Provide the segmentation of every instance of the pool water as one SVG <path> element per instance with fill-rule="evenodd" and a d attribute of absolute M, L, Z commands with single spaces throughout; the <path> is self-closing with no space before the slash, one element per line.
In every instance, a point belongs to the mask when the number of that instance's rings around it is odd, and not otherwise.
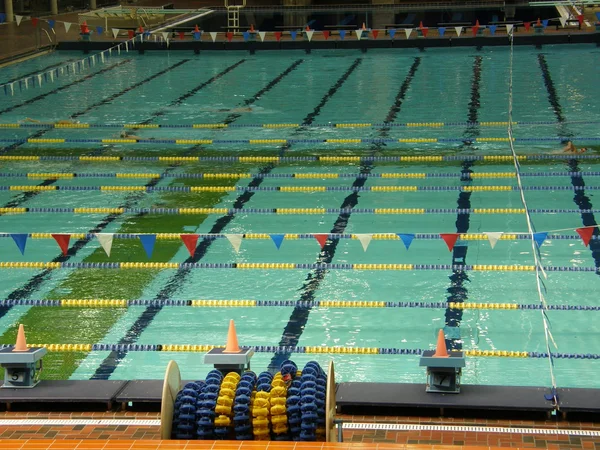
<path fill-rule="evenodd" d="M 511 161 L 464 161 L 468 156 L 510 156 L 508 142 L 360 144 L 241 144 L 240 139 L 464 139 L 506 137 L 506 127 L 469 125 L 464 122 L 500 122 L 508 119 L 509 48 L 481 49 L 374 51 L 257 52 L 205 52 L 197 56 L 174 52 L 121 53 L 81 74 L 63 76 L 48 84 L 1 98 L 0 123 L 14 123 L 28 117 L 46 122 L 72 118 L 89 124 L 157 124 L 228 123 L 225 129 L 158 128 L 134 131 L 142 139 L 215 139 L 235 142 L 215 145 L 124 144 L 3 144 L 1 156 L 36 155 L 50 158 L 34 161 L 2 160 L 0 186 L 45 186 L 72 187 L 127 186 L 184 187 L 194 186 L 327 187 L 339 190 L 296 192 L 276 191 L 211 193 L 74 190 L 31 192 L 0 190 L 2 207 L 54 208 L 109 207 L 144 208 L 354 208 L 349 214 L 182 214 L 130 213 L 120 215 L 55 213 L 4 214 L 0 219 L 2 233 L 342 233 L 351 234 L 528 232 L 523 213 L 482 214 L 433 213 L 400 215 L 361 213 L 357 209 L 390 208 L 522 208 L 518 190 L 459 192 L 461 186 L 517 186 L 514 177 L 492 177 L 461 181 L 461 173 L 515 172 Z M 470 271 L 460 275 L 448 270 L 252 270 L 208 268 L 186 270 L 2 269 L 1 298 L 9 300 L 100 299 L 319 301 L 335 300 L 415 302 L 429 307 L 379 308 L 212 307 L 132 306 L 128 308 L 77 308 L 6 305 L 0 309 L 1 343 L 13 343 L 17 323 L 25 323 L 30 343 L 223 345 L 229 319 L 235 319 L 240 345 L 432 349 L 439 329 L 449 325 L 447 336 L 454 348 L 538 352 L 547 351 L 541 311 L 475 308 L 457 312 L 430 305 L 439 302 L 539 304 L 533 271 Z M 596 81 L 600 74 L 596 46 L 516 47 L 514 50 L 514 133 L 517 138 L 550 139 L 515 143 L 517 154 L 532 155 L 560 150 L 559 136 L 598 138 L 597 125 L 580 122 L 600 120 Z M 244 239 L 237 254 L 226 238 L 200 243 L 193 262 L 210 263 L 456 264 L 533 265 L 530 240 L 500 240 L 493 250 L 486 239 L 460 241 L 452 254 L 441 239 L 415 239 L 408 251 L 399 239 L 374 239 L 365 252 L 357 239 L 330 240 L 323 251 L 315 239 L 286 239 L 278 250 L 270 239 Z M 593 214 L 581 214 L 578 209 L 593 209 L 600 165 L 597 159 L 546 159 L 521 162 L 525 195 L 536 230 L 574 238 L 576 228 L 596 224 Z M 49 354 L 43 375 L 48 378 L 162 378 L 168 360 L 176 359 L 186 379 L 198 378 L 208 370 L 200 353 L 95 351 Z M 109 259 L 96 240 L 72 238 L 70 254 L 63 258 L 53 239 L 30 239 L 22 256 L 11 238 L 0 238 L 0 261 L 125 262 L 191 262 L 182 241 L 159 239 L 149 261 L 138 239 L 116 239 Z M 422 382 L 425 376 L 416 355 L 335 354 L 292 354 L 296 362 L 335 360 L 338 381 Z M 515 385 L 550 385 L 548 358 L 468 357 L 463 383 Z M 548 311 L 559 353 L 600 355 L 598 311 Z M 595 306 L 600 278 L 595 272 L 548 272 L 546 299 L 549 305 Z M 550 239 L 540 249 L 543 265 L 579 268 L 598 267 L 598 255 L 578 239 Z M 77 161 L 56 156 L 298 156 L 299 160 L 276 163 L 216 161 Z M 0 139 L 46 138 L 101 139 L 117 137 L 122 128 L 44 129 L 22 128 L 0 129 Z M 598 387 L 596 360 L 556 358 L 554 372 L 559 386 Z M 310 162 L 303 156 L 457 156 L 463 160 L 436 162 Z M 76 53 L 54 53 L 2 70 L 0 83 L 82 56 Z M 168 178 L 77 177 L 69 179 L 33 178 L 18 174 L 58 172 L 83 174 L 170 173 Z M 340 190 L 351 186 L 456 187 L 440 191 L 393 192 Z M 337 123 L 464 123 L 456 126 L 331 127 Z M 191 179 L 183 174 L 264 173 L 264 178 Z M 266 351 L 255 354 L 251 364 L 257 371 L 276 364 L 282 357 Z M 383 178 L 376 174 L 427 173 L 427 178 Z M 306 127 L 266 128 L 261 124 L 311 124 Z M 570 209 L 572 213 L 542 213 L 540 209 Z M 307 180 L 290 174 L 325 174 Z M 565 175 L 575 171 L 587 172 L 582 178 Z M 370 174 L 365 180 L 351 175 Z"/>

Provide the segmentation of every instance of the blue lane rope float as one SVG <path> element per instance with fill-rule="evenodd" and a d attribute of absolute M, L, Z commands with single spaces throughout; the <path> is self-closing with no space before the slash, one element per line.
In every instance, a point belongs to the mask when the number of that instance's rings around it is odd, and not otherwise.
<path fill-rule="evenodd" d="M 80 156 L 66 155 L 62 156 L 50 155 L 0 155 L 0 161 L 68 161 L 91 162 L 142 162 L 189 163 L 198 162 L 251 163 L 264 162 L 275 163 L 301 162 L 342 163 L 395 162 L 405 163 L 418 162 L 476 161 L 495 162 L 512 162 L 512 157 L 507 155 L 444 155 L 400 156 L 361 156 L 351 155 L 341 156 L 337 155 L 311 156 L 278 156 L 266 155 L 244 156 L 90 156 L 84 155 Z M 519 161 L 558 160 L 568 160 L 573 159 L 575 155 L 565 154 L 539 154 L 535 155 L 518 155 Z M 600 153 L 596 154 L 579 154 L 575 156 L 578 160 L 593 160 L 600 159 Z"/>
<path fill-rule="evenodd" d="M 292 270 L 296 269 L 305 270 L 374 270 L 397 271 L 445 270 L 462 271 L 535 271 L 535 266 L 521 265 L 463 265 L 441 264 L 383 264 L 371 263 L 367 264 L 311 263 L 195 263 L 123 262 L 101 263 L 67 262 L 0 262 L 0 269 L 121 269 L 125 270 L 136 269 L 175 269 L 179 270 L 198 269 L 227 269 L 250 270 Z M 585 272 L 600 273 L 600 268 L 592 267 L 562 266 L 544 266 L 543 269 L 548 272 Z"/>
<path fill-rule="evenodd" d="M 225 145 L 254 144 L 260 145 L 305 144 L 313 145 L 322 144 L 382 144 L 405 143 L 459 143 L 508 142 L 508 138 L 503 137 L 453 138 L 436 138 L 409 137 L 405 138 L 352 138 L 330 139 L 287 139 L 283 138 L 277 139 L 144 139 L 122 138 L 90 139 L 62 138 L 1 139 L 0 143 L 14 145 L 37 144 L 145 144 L 164 145 L 168 144 L 183 145 L 212 145 L 216 144 Z M 513 138 L 513 142 L 556 142 L 561 143 L 564 139 L 557 137 L 540 137 L 538 138 Z M 600 137 L 574 137 L 571 139 L 581 142 L 593 142 L 600 141 Z"/>
<path fill-rule="evenodd" d="M 389 193 L 400 192 L 404 193 L 411 192 L 451 191 L 470 192 L 505 192 L 525 190 L 534 191 L 573 191 L 600 190 L 600 186 L 526 186 L 522 187 L 505 185 L 461 186 L 418 186 L 412 185 L 384 186 L 259 186 L 136 186 L 129 185 L 121 186 L 64 186 L 50 185 L 46 186 L 34 185 L 11 185 L 7 186 L 0 186 L 0 191 L 45 191 L 49 192 L 64 191 L 91 191 L 114 192 L 132 191 L 151 192 L 181 192 L 190 193 L 213 192 L 259 192 L 264 191 L 286 193 L 300 193 L 329 192 L 333 191 L 342 192 L 368 192 Z"/>
<path fill-rule="evenodd" d="M 424 122 L 402 123 L 387 122 L 379 123 L 347 123 L 335 122 L 298 124 L 300 123 L 268 123 L 246 124 L 218 123 L 178 124 L 163 124 L 129 123 L 116 124 L 102 123 L 58 123 L 50 121 L 42 123 L 0 123 L 0 129 L 6 128 L 10 129 L 21 128 L 46 128 L 50 127 L 66 129 L 112 128 L 141 129 L 201 129 L 240 128 L 275 128 L 279 129 L 290 128 L 360 128 L 409 128 L 420 127 L 425 128 L 456 127 L 505 127 L 509 123 L 505 121 L 461 122 Z M 549 125 L 553 126 L 565 123 L 587 125 L 600 124 L 600 121 L 567 121 L 563 122 L 547 121 L 515 121 L 512 125 Z"/>
<path fill-rule="evenodd" d="M 61 208 L 17 207 L 15 208 L 0 208 L 0 214 L 81 214 L 140 214 L 138 213 L 171 215 L 222 214 L 228 215 L 243 214 L 262 214 L 267 215 L 276 214 L 297 215 L 348 214 L 405 215 L 448 214 L 525 214 L 525 208 L 474 208 L 468 209 L 446 208 L 118 208 L 94 208 L 90 207 L 78 208 Z M 568 208 L 555 208 L 541 209 L 530 209 L 528 213 L 541 214 L 547 214 L 600 213 L 600 209 L 584 210 Z"/>
<path fill-rule="evenodd" d="M 6 299 L 0 301 L 0 307 L 27 306 L 43 307 L 104 308 L 126 308 L 140 306 L 183 307 L 218 308 L 255 308 L 289 307 L 308 308 L 318 307 L 325 308 L 340 308 L 344 309 L 355 308 L 367 309 L 400 308 L 440 309 L 448 308 L 455 309 L 515 310 L 538 310 L 543 308 L 541 304 L 496 303 L 458 302 L 429 302 L 409 301 L 405 302 L 379 301 L 316 300 L 312 302 L 289 300 L 181 300 L 174 299 L 162 300 L 84 299 L 42 300 L 38 299 Z M 590 305 L 548 305 L 546 309 L 561 311 L 600 311 L 600 306 Z"/>
<path fill-rule="evenodd" d="M 326 236 L 328 240 L 341 239 L 345 239 L 358 240 L 359 235 L 355 234 L 325 233 L 280 233 L 284 240 L 291 240 L 306 239 L 313 240 L 318 236 Z M 530 240 L 531 236 L 526 233 L 505 232 L 498 240 Z M 545 240 L 581 240 L 580 236 L 576 234 L 553 234 L 550 232 L 545 238 Z M 402 240 L 397 233 L 370 233 L 373 240 Z M 470 233 L 468 234 L 459 234 L 459 240 L 477 240 L 488 241 L 488 236 L 484 233 Z M 182 236 L 187 236 L 187 234 L 175 233 L 157 233 L 155 234 L 157 240 L 173 240 L 180 241 Z M 242 235 L 243 239 L 260 240 L 272 240 L 272 235 L 278 234 L 254 233 L 246 233 Z M 417 240 L 438 240 L 442 239 L 439 233 L 415 233 L 410 236 Z M 199 239 L 226 239 L 228 235 L 216 233 L 214 234 L 201 233 L 193 235 L 199 237 Z M 141 234 L 131 233 L 114 233 L 112 239 L 138 239 Z M 97 234 L 83 233 L 70 233 L 71 238 L 88 240 L 97 238 Z M 28 233 L 26 237 L 34 239 L 53 239 L 52 233 Z M 0 238 L 9 238 L 13 237 L 14 233 L 0 233 Z M 591 235 L 590 240 L 600 240 L 600 235 Z"/>
<path fill-rule="evenodd" d="M 30 347 L 43 347 L 52 352 L 93 352 L 97 351 L 140 352 L 169 352 L 192 353 L 205 353 L 214 348 L 224 348 L 220 345 L 153 344 L 63 344 L 35 343 L 26 345 Z M 259 345 L 257 346 L 244 346 L 239 348 L 246 350 L 250 349 L 258 353 L 287 353 L 310 354 L 348 354 L 371 355 L 421 355 L 426 349 L 362 347 L 356 347 L 296 346 L 283 347 L 279 346 Z M 548 353 L 523 351 L 487 350 L 472 349 L 465 351 L 465 356 L 476 357 L 532 358 L 536 359 L 549 357 Z M 552 353 L 552 357 L 560 359 L 600 359 L 600 354 L 564 353 Z M 0 349 L 12 349 L 15 345 L 9 344 L 0 344 Z"/>
<path fill-rule="evenodd" d="M 291 178 L 303 179 L 376 178 L 405 179 L 438 178 L 460 178 L 464 180 L 469 179 L 515 178 L 516 174 L 512 172 L 487 172 L 467 173 L 463 174 L 454 172 L 426 173 L 422 172 L 395 172 L 373 173 L 330 173 L 326 172 L 300 173 L 195 173 L 172 173 L 168 172 L 156 173 L 142 173 L 98 172 L 22 172 L 6 173 L 0 173 L 0 178 L 60 179 L 87 178 L 152 179 L 166 179 L 170 178 L 185 179 L 216 179 Z M 600 176 L 600 171 L 565 172 L 521 172 L 520 177 L 566 177 L 575 178 Z"/>

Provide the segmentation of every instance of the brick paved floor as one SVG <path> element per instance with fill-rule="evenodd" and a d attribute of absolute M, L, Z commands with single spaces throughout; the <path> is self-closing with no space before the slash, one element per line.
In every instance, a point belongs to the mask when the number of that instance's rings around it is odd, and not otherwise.
<path fill-rule="evenodd" d="M 429 449 L 441 446 L 455 450 L 462 446 L 516 448 L 581 449 L 600 449 L 600 437 L 561 435 L 549 432 L 545 434 L 497 433 L 483 432 L 475 430 L 461 431 L 414 430 L 408 431 L 371 430 L 348 430 L 344 430 L 344 442 L 348 444 L 364 444 L 369 448 L 374 448 L 369 444 L 403 444 L 405 448 L 425 448 Z M 123 441 L 122 446 L 131 445 L 131 442 L 140 440 L 157 442 L 159 438 L 159 428 L 154 426 L 100 426 L 88 425 L 12 426 L 0 426 L 0 449 L 5 450 L 4 442 L 23 442 L 27 440 L 104 440 Z M 339 418 L 349 422 L 434 425 L 458 425 L 472 427 L 490 426 L 497 427 L 512 427 L 542 429 L 600 430 L 600 423 L 569 421 L 550 421 L 467 419 L 426 417 L 370 416 L 340 415 Z M 37 412 L 33 413 L 8 412 L 0 414 L 0 420 L 13 419 L 159 419 L 159 413 L 112 412 L 106 413 L 61 413 Z"/>

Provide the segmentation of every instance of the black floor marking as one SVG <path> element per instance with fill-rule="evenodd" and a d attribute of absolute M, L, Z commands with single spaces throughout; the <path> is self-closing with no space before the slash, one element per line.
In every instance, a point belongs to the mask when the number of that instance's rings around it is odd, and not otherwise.
<path fill-rule="evenodd" d="M 317 116 L 319 115 L 322 108 L 337 91 L 360 64 L 363 60 L 361 58 L 357 58 L 353 63 L 321 99 L 319 104 L 315 107 L 313 111 L 304 118 L 301 125 L 308 125 L 312 124 Z M 283 157 L 286 151 L 291 148 L 291 144 L 285 144 L 280 147 L 279 156 Z M 300 133 L 306 131 L 306 127 L 300 126 L 290 136 L 296 136 Z"/>
<path fill-rule="evenodd" d="M 151 306 L 146 308 L 119 342 L 123 344 L 136 342 L 143 331 L 147 328 L 162 309 L 162 306 Z M 90 379 L 108 379 L 126 355 L 126 352 L 113 351 L 105 358 Z M 183 269 L 176 272 L 155 297 L 159 300 L 168 299 L 179 289 L 190 272 L 190 269 Z M 303 61 L 299 60 L 294 63 L 270 82 L 251 98 L 257 98 L 263 95 L 275 86 Z M 194 263 L 200 261 L 206 254 L 213 242 L 213 239 L 203 239 L 196 248 L 194 256 L 186 259 L 185 263 Z M 208 233 L 221 233 L 234 218 L 235 214 L 229 214 L 219 217 Z M 236 198 L 233 208 L 242 208 L 253 196 L 256 192 L 245 192 Z M 260 169 L 259 174 L 268 174 L 274 169 L 275 165 L 271 163 Z M 248 187 L 258 187 L 264 180 L 263 176 L 251 180 Z M 238 119 L 231 117 L 231 122 Z"/>
<path fill-rule="evenodd" d="M 104 68 L 96 72 L 87 75 L 66 85 L 59 87 L 48 92 L 37 96 L 16 105 L 11 106 L 4 109 L 0 111 L 0 115 L 14 110 L 23 106 L 28 105 L 44 98 L 50 95 L 60 92 L 80 83 L 84 82 L 98 75 L 105 73 L 123 65 L 131 62 L 131 59 L 126 59 L 115 64 Z"/>
<path fill-rule="evenodd" d="M 288 322 L 284 328 L 281 339 L 278 344 L 281 347 L 296 347 L 306 327 L 315 298 L 316 291 L 317 291 L 329 270 L 317 269 L 310 272 L 300 290 L 300 297 L 289 318 Z M 405 78 L 384 121 L 391 124 L 395 119 L 401 108 L 407 92 L 421 62 L 421 58 L 416 56 Z M 316 263 L 331 263 L 335 254 L 340 239 L 327 240 L 317 259 Z M 340 214 L 334 223 L 330 233 L 344 233 L 352 212 L 347 213 Z M 283 361 L 290 358 L 291 352 L 274 354 L 267 369 L 273 372 L 278 370 Z M 358 204 L 359 195 L 356 191 L 345 198 L 340 208 L 352 209 Z M 369 174 L 374 167 L 372 162 L 361 163 L 360 174 Z M 362 187 L 367 181 L 367 177 L 359 177 L 354 180 L 352 187 Z M 386 137 L 391 127 L 385 126 L 379 130 L 380 137 Z M 371 152 L 375 153 L 381 149 L 381 145 L 374 144 L 371 148 Z"/>
<path fill-rule="evenodd" d="M 26 285 L 12 292 L 7 298 L 14 299 L 22 299 L 30 295 L 42 285 L 52 271 L 44 271 L 31 278 Z M 69 250 L 66 256 L 61 255 L 53 261 L 63 262 L 67 261 L 88 243 L 90 239 L 79 239 Z M 123 215 L 109 215 L 93 228 L 89 233 L 96 233 L 100 232 L 116 219 Z M 14 199 L 3 207 L 16 207 L 42 191 L 26 192 L 17 199 Z M 128 196 L 125 204 L 119 207 L 132 207 L 141 199 L 145 197 L 143 192 L 139 192 Z M 219 74 L 211 78 L 212 83 L 229 72 L 233 68 L 245 61 L 242 60 L 237 63 L 227 68 Z M 11 307 L 0 307 L 0 317 L 4 316 Z M 158 183 L 159 179 L 154 179 L 145 185 L 147 187 L 153 187 Z M 49 180 L 42 181 L 41 186 L 53 184 L 57 179 Z M 167 172 L 174 170 L 178 165 L 171 165 L 166 168 Z M 192 154 L 192 149 L 187 149 L 184 154 Z M 144 212 L 133 217 L 140 217 L 146 214 Z M 194 93 L 198 91 L 198 86 L 192 90 Z M 206 82 L 199 86 L 204 87 Z"/>
<path fill-rule="evenodd" d="M 28 73 L 1 83 L 2 84 L 10 84 L 17 81 L 36 75 L 41 75 L 49 70 L 63 65 L 67 65 L 73 62 L 79 61 L 77 59 L 68 59 L 68 60 L 56 63 L 34 71 Z"/>
<path fill-rule="evenodd" d="M 477 123 L 479 118 L 481 73 L 482 57 L 477 55 L 474 59 L 470 101 L 468 105 L 468 122 L 474 124 L 468 126 L 463 136 L 470 140 L 479 136 L 480 131 Z M 462 340 L 460 336 L 460 326 L 463 314 L 462 310 L 447 308 L 445 312 L 445 323 L 446 345 L 452 350 L 462 350 Z M 454 270 L 449 278 L 451 282 L 448 292 L 447 302 L 461 303 L 468 300 L 468 290 L 464 283 L 470 281 L 467 272 L 460 270 Z M 468 246 L 466 242 L 454 246 L 452 254 L 452 264 L 458 266 L 466 265 Z M 458 214 L 455 224 L 457 234 L 468 233 L 470 222 L 470 214 Z M 460 179 L 467 184 L 471 183 L 470 175 L 474 161 L 463 161 Z M 471 209 L 470 199 L 472 192 L 460 192 L 457 201 L 457 208 Z"/>
<path fill-rule="evenodd" d="M 585 210 L 592 210 L 593 206 L 591 201 L 584 191 L 585 181 L 583 177 L 571 176 L 571 183 L 574 188 L 578 188 L 581 190 L 575 190 L 573 200 L 575 204 L 579 207 L 583 226 L 587 227 L 594 226 L 593 236 L 600 236 L 598 224 L 593 213 L 589 212 L 582 212 Z M 563 136 L 573 136 L 564 123 L 566 120 L 562 112 L 562 107 L 551 76 L 544 54 L 538 54 L 538 60 L 544 81 L 548 94 L 548 100 L 558 121 L 562 126 L 561 132 Z M 589 243 L 589 248 L 592 254 L 596 268 L 600 268 L 600 240 L 592 239 Z M 579 165 L 577 159 L 573 158 L 566 161 L 569 172 L 580 172 Z M 597 270 L 596 274 L 600 274 Z"/>

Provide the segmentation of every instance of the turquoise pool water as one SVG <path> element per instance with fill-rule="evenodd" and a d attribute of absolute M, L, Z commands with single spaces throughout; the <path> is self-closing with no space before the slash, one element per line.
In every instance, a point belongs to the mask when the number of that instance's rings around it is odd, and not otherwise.
<path fill-rule="evenodd" d="M 65 76 L 43 86 L 1 98 L 0 123 L 14 123 L 27 117 L 45 121 L 72 119 L 94 124 L 150 123 L 154 124 L 231 123 L 227 129 L 143 129 L 134 131 L 141 139 L 272 139 L 469 138 L 506 137 L 505 126 L 389 127 L 331 128 L 329 123 L 363 123 L 494 122 L 507 120 L 509 48 L 411 51 L 322 51 L 309 55 L 299 52 L 245 52 L 121 54 L 79 75 Z M 11 342 L 14 323 L 25 322 L 30 343 L 52 338 L 52 343 L 224 344 L 228 320 L 235 319 L 241 345 L 276 346 L 287 336 L 294 345 L 428 349 L 435 343 L 437 330 L 445 326 L 446 308 L 325 308 L 261 307 L 249 308 L 132 307 L 115 311 L 18 306 L 1 308 L 0 326 L 3 342 Z M 539 302 L 533 272 L 467 272 L 468 278 L 457 282 L 450 270 L 404 271 L 284 270 L 194 269 L 175 278 L 175 271 L 131 271 L 131 285 L 142 284 L 128 300 L 166 298 L 180 299 L 331 300 L 506 303 L 533 304 Z M 337 214 L 285 215 L 239 213 L 226 222 L 219 214 L 180 220 L 152 215 L 125 214 L 110 220 L 103 214 L 42 213 L 0 216 L 1 233 L 88 233 L 103 223 L 101 232 L 210 232 L 219 226 L 221 233 L 421 233 L 487 232 L 526 233 L 524 214 L 458 214 L 381 215 L 354 213 L 340 219 Z M 339 191 L 227 193 L 208 206 L 207 194 L 140 193 L 61 190 L 26 196 L 18 191 L 0 190 L 2 207 L 151 207 L 338 208 L 350 201 L 355 208 L 522 208 L 518 191 L 461 193 L 457 190 L 405 192 Z M 600 106 L 596 100 L 597 47 L 579 46 L 514 49 L 514 121 L 549 123 L 515 125 L 516 138 L 598 137 L 597 125 L 575 122 L 600 120 Z M 441 176 L 424 178 L 368 178 L 363 186 L 464 186 L 460 173 L 514 172 L 512 162 L 375 162 L 370 166 L 356 163 L 286 162 L 269 167 L 268 163 L 150 162 L 87 162 L 53 159 L 40 161 L 2 161 L 1 174 L 65 172 L 74 173 L 269 173 L 259 187 L 296 186 L 350 187 L 355 177 L 301 179 L 283 177 L 287 174 L 427 173 Z M 95 156 L 348 155 L 510 155 L 507 142 L 478 142 L 472 145 L 441 143 L 401 143 L 380 147 L 368 144 L 226 144 L 220 145 L 105 144 L 5 145 L 1 155 Z M 467 349 L 545 352 L 542 316 L 539 310 L 466 309 L 456 324 L 454 344 Z M 117 298 L 128 286 L 116 285 L 110 270 L 66 269 L 43 274 L 33 269 L 2 269 L 1 296 L 5 299 Z M 187 379 L 207 372 L 199 353 L 135 352 L 120 355 L 94 351 L 73 361 L 52 360 L 69 367 L 62 372 L 72 378 L 162 378 L 168 359 L 177 359 Z M 333 263 L 453 264 L 453 255 L 439 239 L 415 239 L 408 252 L 399 240 L 373 240 L 366 252 L 355 239 L 343 239 L 325 248 Z M 293 354 L 298 365 L 314 358 L 322 364 L 333 358 L 340 381 L 423 381 L 424 374 L 415 355 Z M 261 262 L 310 264 L 319 261 L 320 247 L 313 239 L 286 240 L 278 251 L 269 239 L 244 240 L 238 254 L 224 238 L 208 246 L 199 263 Z M 596 208 L 597 173 L 582 176 L 523 176 L 524 187 L 564 186 L 565 190 L 525 190 L 525 197 L 531 210 Z M 550 385 L 548 359 L 469 357 L 463 378 L 465 384 Z M 549 311 L 553 335 L 561 353 L 600 354 L 596 311 Z M 550 272 L 546 283 L 548 304 L 597 306 L 596 292 L 600 277 L 592 272 Z M 501 240 L 493 250 L 485 239 L 461 242 L 467 246 L 465 264 L 533 265 L 529 240 Z M 542 262 L 547 266 L 594 267 L 599 256 L 577 240 L 552 239 L 541 247 Z M 596 360 L 555 359 L 557 385 L 598 387 Z M 60 255 L 53 239 L 30 239 L 23 257 L 10 238 L 0 238 L 0 261 L 50 261 Z M 532 213 L 535 229 L 575 237 L 574 229 L 595 220 L 591 215 Z M 598 159 L 523 161 L 522 173 L 600 172 Z M 0 83 L 82 55 L 73 53 L 56 53 L 0 71 Z M 143 186 L 150 178 L 76 178 L 48 183 L 53 186 Z M 44 131 L 43 138 L 99 139 L 117 137 L 120 127 Z M 73 249 L 67 262 L 99 261 L 97 239 Z M 560 150 L 558 141 L 516 143 L 517 154 L 530 155 Z M 146 262 L 138 241 L 127 240 L 131 253 L 101 261 Z M 183 262 L 190 256 L 183 244 L 164 260 L 157 241 L 155 262 Z M 475 178 L 469 186 L 516 186 L 514 178 Z M 45 178 L 3 177 L 0 186 L 40 185 Z M 1 139 L 26 139 L 40 129 L 0 129 Z M 159 180 L 156 187 L 193 186 L 201 181 L 173 177 Z M 268 123 L 304 123 L 323 126 L 275 129 L 247 126 Z M 258 371 L 267 367 L 275 354 L 260 351 L 251 362 Z M 584 179 L 584 189 L 574 195 L 573 185 Z M 234 185 L 247 187 L 251 179 L 239 179 Z"/>

